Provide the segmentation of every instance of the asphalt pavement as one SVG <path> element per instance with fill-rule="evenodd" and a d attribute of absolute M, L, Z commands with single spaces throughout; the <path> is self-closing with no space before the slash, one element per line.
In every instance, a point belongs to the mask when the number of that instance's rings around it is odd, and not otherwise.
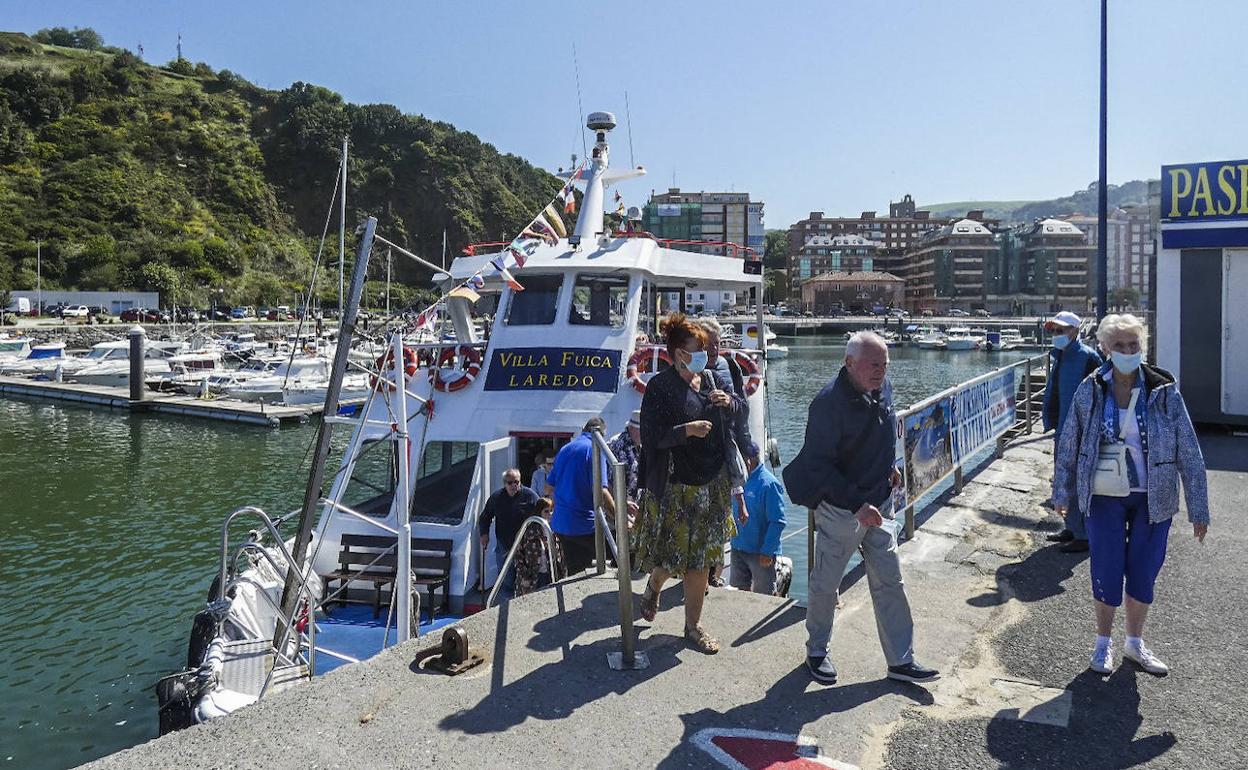
<path fill-rule="evenodd" d="M 1037 549 L 1021 561 L 998 569 L 998 602 L 1018 606 L 985 641 L 987 651 L 1004 674 L 1070 693 L 1068 726 L 1024 721 L 1007 711 L 995 714 L 975 713 L 976 709 L 911 709 L 892 733 L 883 764 L 889 768 L 1248 768 L 1248 688 L 1240 678 L 1248 640 L 1248 439 L 1212 429 L 1202 432 L 1201 441 L 1209 471 L 1211 527 L 1203 545 L 1194 539 L 1184 511 L 1176 518 L 1144 638 L 1151 649 L 1172 667 L 1169 676 L 1155 678 L 1119 656 L 1116 670 L 1106 678 L 1086 670 L 1095 635 L 1087 555 L 1064 554 L 1042 540 L 1043 530 L 1034 534 Z M 1119 650 L 1125 634 L 1120 611 L 1113 635 Z"/>

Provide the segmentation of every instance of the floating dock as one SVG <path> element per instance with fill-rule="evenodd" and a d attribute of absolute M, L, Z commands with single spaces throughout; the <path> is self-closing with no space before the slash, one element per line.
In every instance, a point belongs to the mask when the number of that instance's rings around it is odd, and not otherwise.
<path fill-rule="evenodd" d="M 0 395 L 30 399 L 51 400 L 117 409 L 138 413 L 154 413 L 272 427 L 303 422 L 323 411 L 323 404 L 290 406 L 245 402 L 229 399 L 203 399 L 192 396 L 170 394 L 147 391 L 142 401 L 131 401 L 128 388 L 122 387 L 96 386 L 69 382 L 38 381 L 9 377 L 0 377 Z M 344 408 L 358 406 L 359 400 L 341 402 Z"/>

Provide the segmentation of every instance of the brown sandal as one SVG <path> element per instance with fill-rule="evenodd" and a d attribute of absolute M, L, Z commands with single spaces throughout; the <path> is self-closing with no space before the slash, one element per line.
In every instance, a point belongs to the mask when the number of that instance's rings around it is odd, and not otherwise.
<path fill-rule="evenodd" d="M 656 617 L 659 607 L 659 595 L 658 591 L 654 589 L 651 583 L 647 580 L 646 587 L 641 598 L 640 609 L 640 614 L 642 618 L 648 622 L 652 622 Z"/>
<path fill-rule="evenodd" d="M 707 634 L 700 626 L 696 626 L 692 629 L 686 628 L 685 633 L 685 638 L 692 648 L 709 655 L 716 654 L 720 649 L 719 641 Z"/>

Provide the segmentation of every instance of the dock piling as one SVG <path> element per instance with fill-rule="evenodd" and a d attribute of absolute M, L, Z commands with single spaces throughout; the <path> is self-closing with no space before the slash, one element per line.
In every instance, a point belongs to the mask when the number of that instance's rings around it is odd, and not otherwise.
<path fill-rule="evenodd" d="M 144 400 L 145 393 L 144 370 L 146 333 L 142 326 L 136 325 L 128 331 L 129 347 L 129 397 L 132 402 L 140 402 Z"/>

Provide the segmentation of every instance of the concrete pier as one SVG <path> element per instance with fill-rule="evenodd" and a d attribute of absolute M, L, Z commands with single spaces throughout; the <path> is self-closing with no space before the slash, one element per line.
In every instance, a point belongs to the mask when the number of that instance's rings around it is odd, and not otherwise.
<path fill-rule="evenodd" d="M 225 399 L 202 399 L 192 396 L 150 392 L 145 392 L 142 400 L 134 401 L 128 388 L 28 380 L 23 378 L 0 377 L 0 395 L 39 400 L 51 400 L 137 412 L 167 414 L 226 422 L 272 427 L 305 421 L 323 410 L 322 404 L 292 406 L 270 405 Z M 359 402 L 343 402 L 343 406 L 351 406 Z"/>
<path fill-rule="evenodd" d="M 92 763 L 91 767 L 1125 767 L 1122 726 L 1143 730 L 1140 704 L 1169 715 L 1182 740 L 1200 742 L 1195 765 L 1165 753 L 1176 739 L 1140 738 L 1157 751 L 1139 755 L 1156 766 L 1244 767 L 1242 731 L 1227 725 L 1242 713 L 1243 688 L 1199 689 L 1181 684 L 1205 680 L 1177 646 L 1153 648 L 1167 652 L 1176 670 L 1167 681 L 1130 673 L 1127 663 L 1102 689 L 1071 675 L 1084 668 L 1092 638 L 1084 556 L 1059 554 L 1041 536 L 1059 527 L 1041 503 L 1048 496 L 1051 438 L 1031 437 L 1009 445 L 1003 456 L 967 479 L 962 492 L 922 512 L 919 534 L 900 549 L 916 625 L 916 657 L 945 674 L 927 688 L 887 680 L 862 570 L 850 573 L 843 584 L 832 653 L 841 681 L 831 688 L 813 684 L 804 666 L 804 608 L 787 600 L 712 588 L 702 624 L 724 647 L 717 656 L 704 656 L 684 646 L 680 587 L 671 585 L 653 624 L 637 621 L 638 649 L 646 650 L 651 667 L 640 671 L 611 671 L 606 655 L 619 649 L 616 580 L 611 575 L 574 579 L 464 620 L 472 650 L 485 656 L 482 667 L 453 678 L 412 668 L 414 655 L 438 640 L 415 640 L 362 663 L 347 666 L 226 718 L 173 734 Z M 1233 565 L 1218 549 L 1195 553 L 1181 513 L 1171 534 L 1181 576 L 1196 565 L 1192 558 Z M 1220 649 L 1208 662 L 1212 670 L 1230 671 L 1237 630 L 1228 628 L 1201 648 Z M 1217 500 L 1229 500 L 1225 488 L 1248 489 L 1241 453 L 1233 471 L 1210 474 Z M 1184 592 L 1159 610 L 1180 625 L 1193 604 L 1203 606 L 1212 597 Z M 1211 537 L 1242 537 L 1225 508 L 1216 511 Z M 1019 646 L 1028 652 L 1021 668 L 1008 651 Z M 1167 716 L 1149 723 L 1149 733 L 1165 729 Z M 1043 602 L 1063 602 L 1055 614 Z M 1130 674 L 1131 698 L 1121 691 Z"/>

